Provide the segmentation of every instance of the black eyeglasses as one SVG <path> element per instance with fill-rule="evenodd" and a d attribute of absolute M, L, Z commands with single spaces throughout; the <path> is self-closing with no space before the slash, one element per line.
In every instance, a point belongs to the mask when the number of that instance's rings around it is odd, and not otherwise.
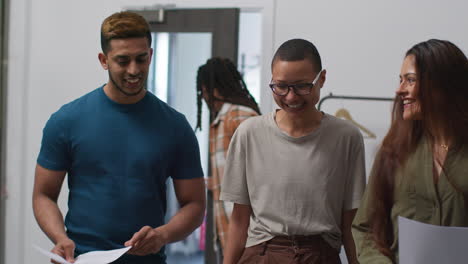
<path fill-rule="evenodd" d="M 313 81 L 314 82 L 306 83 L 289 84 L 283 83 L 270 83 L 269 86 L 276 95 L 281 96 L 286 96 L 292 88 L 296 95 L 306 95 L 310 94 L 312 89 L 318 80 L 320 75 L 322 71 L 321 70 Z"/>

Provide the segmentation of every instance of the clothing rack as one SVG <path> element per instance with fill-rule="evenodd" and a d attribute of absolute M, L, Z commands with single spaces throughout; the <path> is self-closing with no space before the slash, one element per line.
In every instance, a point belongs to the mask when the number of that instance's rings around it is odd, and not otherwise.
<path fill-rule="evenodd" d="M 326 100 L 331 99 L 342 99 L 357 100 L 361 100 L 380 101 L 393 101 L 394 99 L 395 98 L 385 97 L 373 97 L 355 96 L 351 96 L 333 95 L 332 93 L 328 93 L 330 94 L 326 96 L 321 99 L 318 104 L 318 108 L 316 109 L 320 110 L 321 108 L 322 103 Z"/>

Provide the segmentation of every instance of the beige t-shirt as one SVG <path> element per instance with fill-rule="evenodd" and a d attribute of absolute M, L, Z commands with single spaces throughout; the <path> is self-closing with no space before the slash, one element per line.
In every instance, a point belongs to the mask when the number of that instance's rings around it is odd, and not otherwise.
<path fill-rule="evenodd" d="M 253 212 L 250 219 L 246 248 L 261 243 L 279 235 L 309 235 L 320 234 L 333 247 L 339 249 L 341 245 L 340 223 L 343 210 L 350 210 L 358 207 L 365 187 L 365 168 L 363 139 L 359 130 L 347 121 L 325 114 L 319 127 L 308 135 L 298 138 L 292 137 L 279 129 L 274 119 L 276 110 L 269 114 L 248 119 L 239 126 L 231 141 L 227 156 L 221 195 L 221 200 L 250 205 Z"/>

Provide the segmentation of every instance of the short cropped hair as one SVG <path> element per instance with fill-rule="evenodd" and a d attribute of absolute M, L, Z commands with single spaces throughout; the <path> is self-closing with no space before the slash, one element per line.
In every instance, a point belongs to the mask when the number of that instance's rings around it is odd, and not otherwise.
<path fill-rule="evenodd" d="M 149 46 L 151 46 L 152 37 L 148 22 L 140 15 L 135 13 L 126 11 L 122 11 L 113 14 L 105 19 L 102 24 L 101 29 L 101 47 L 104 54 L 106 54 L 110 49 L 110 41 L 113 39 L 118 39 L 133 38 L 146 37 L 148 41 Z"/>
<path fill-rule="evenodd" d="M 277 50 L 272 60 L 272 68 L 274 64 L 277 60 L 286 61 L 300 61 L 306 59 L 310 61 L 314 67 L 316 71 L 322 70 L 322 66 L 321 59 L 320 55 L 315 45 L 308 41 L 303 39 L 292 39 L 283 43 Z"/>

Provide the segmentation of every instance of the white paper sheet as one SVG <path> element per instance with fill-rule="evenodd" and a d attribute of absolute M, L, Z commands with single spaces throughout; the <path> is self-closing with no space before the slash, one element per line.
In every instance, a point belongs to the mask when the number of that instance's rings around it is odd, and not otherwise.
<path fill-rule="evenodd" d="M 452 227 L 438 226 L 427 224 L 412 220 L 402 217 L 398 217 L 399 233 L 399 264 L 443 264 L 447 263 L 454 264 L 468 263 L 468 228 L 464 227 Z"/>
<path fill-rule="evenodd" d="M 119 258 L 128 251 L 132 247 L 127 247 L 118 249 L 105 251 L 94 251 L 83 254 L 78 256 L 75 260 L 74 264 L 107 264 L 118 259 Z M 43 249 L 35 245 L 33 245 L 34 248 L 43 254 L 56 261 L 62 264 L 73 264 L 68 262 L 60 256 L 49 251 Z"/>

